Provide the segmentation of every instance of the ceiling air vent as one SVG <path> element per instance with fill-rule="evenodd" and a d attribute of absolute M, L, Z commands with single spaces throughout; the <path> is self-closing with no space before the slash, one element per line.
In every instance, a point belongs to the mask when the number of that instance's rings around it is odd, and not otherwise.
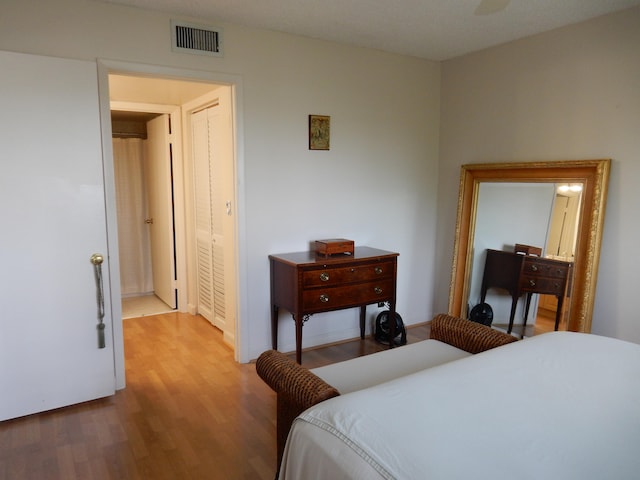
<path fill-rule="evenodd" d="M 222 56 L 222 34 L 221 29 L 213 27 L 175 21 L 171 20 L 172 36 L 172 50 L 176 52 L 217 56 Z"/>

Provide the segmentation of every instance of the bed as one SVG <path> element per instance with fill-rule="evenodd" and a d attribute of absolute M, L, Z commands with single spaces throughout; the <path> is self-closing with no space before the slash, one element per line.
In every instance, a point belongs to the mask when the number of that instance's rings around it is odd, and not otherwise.
<path fill-rule="evenodd" d="M 284 449 L 279 475 L 279 480 L 336 479 L 603 479 L 634 479 L 640 476 L 640 345 L 595 335 L 567 332 L 551 332 L 412 373 L 393 380 L 321 401 L 295 418 Z"/>

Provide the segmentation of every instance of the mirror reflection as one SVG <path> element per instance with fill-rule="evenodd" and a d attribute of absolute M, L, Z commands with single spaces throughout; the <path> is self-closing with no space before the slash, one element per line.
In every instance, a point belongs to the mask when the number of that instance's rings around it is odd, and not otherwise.
<path fill-rule="evenodd" d="M 449 314 L 485 322 L 490 313 L 492 327 L 510 330 L 513 335 L 531 335 L 556 328 L 590 333 L 604 218 L 604 214 L 611 160 L 593 160 L 475 164 L 462 165 L 461 172 L 449 304 Z"/>
<path fill-rule="evenodd" d="M 520 336 L 528 336 L 558 329 L 566 331 L 571 283 L 579 220 L 579 214 L 583 184 L 577 183 L 484 182 L 479 185 L 470 271 L 469 294 L 467 304 L 468 311 L 493 313 L 492 326 Z M 536 262 L 531 258 L 527 265 L 530 275 L 521 275 L 523 258 L 511 258 L 515 253 L 553 260 L 555 262 Z M 509 266 L 519 269 L 509 278 L 502 278 L 507 274 L 491 270 L 503 270 Z M 525 292 L 518 289 L 522 281 L 526 281 Z M 545 266 L 552 276 L 543 275 Z M 531 248 L 517 248 L 516 245 L 523 245 Z"/>

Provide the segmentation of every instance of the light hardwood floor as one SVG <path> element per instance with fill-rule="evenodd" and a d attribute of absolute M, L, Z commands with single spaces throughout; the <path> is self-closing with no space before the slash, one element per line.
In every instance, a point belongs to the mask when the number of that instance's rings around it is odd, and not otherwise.
<path fill-rule="evenodd" d="M 124 320 L 127 387 L 112 397 L 0 423 L 0 480 L 93 479 L 106 480 L 115 479 L 273 479 L 275 471 L 275 394 L 257 377 L 254 364 L 239 364 L 234 361 L 231 349 L 223 343 L 221 333 L 201 317 L 172 312 L 167 314 Z M 303 366 L 314 367 L 377 351 L 386 348 L 367 338 L 303 352 Z M 428 337 L 428 327 L 416 327 L 409 330 L 409 343 Z"/>
<path fill-rule="evenodd" d="M 222 333 L 201 317 L 172 312 L 159 315 L 128 319 L 124 323 L 127 388 L 108 398 L 0 423 L 0 480 L 57 479 L 71 480 L 152 479 L 273 479 L 275 471 L 275 394 L 257 377 L 254 364 L 239 364 L 234 361 L 232 350 L 222 342 Z M 312 368 L 376 352 L 388 348 L 368 338 L 304 351 L 302 359 L 304 366 Z M 429 338 L 429 325 L 408 328 L 408 343 Z"/>

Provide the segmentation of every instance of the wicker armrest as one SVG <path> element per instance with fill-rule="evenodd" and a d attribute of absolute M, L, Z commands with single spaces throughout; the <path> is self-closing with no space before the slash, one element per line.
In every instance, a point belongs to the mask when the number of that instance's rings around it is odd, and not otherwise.
<path fill-rule="evenodd" d="M 340 395 L 336 389 L 305 368 L 295 362 L 280 352 L 273 350 L 268 350 L 260 355 L 256 362 L 256 370 L 258 374 L 277 394 L 277 465 L 280 465 L 287 437 L 294 419 L 302 412 L 314 405 L 330 398 Z"/>
<path fill-rule="evenodd" d="M 439 314 L 431 321 L 430 338 L 444 342 L 453 346 L 474 354 L 500 346 L 517 341 L 517 338 L 508 334 L 490 328 L 484 325 L 460 318 L 444 314 Z"/>
<path fill-rule="evenodd" d="M 259 376 L 278 394 L 282 393 L 304 409 L 308 408 L 329 398 L 339 395 L 338 391 L 306 368 L 301 366 L 285 355 L 275 350 L 268 350 L 260 355 L 256 363 L 256 369 Z"/>

